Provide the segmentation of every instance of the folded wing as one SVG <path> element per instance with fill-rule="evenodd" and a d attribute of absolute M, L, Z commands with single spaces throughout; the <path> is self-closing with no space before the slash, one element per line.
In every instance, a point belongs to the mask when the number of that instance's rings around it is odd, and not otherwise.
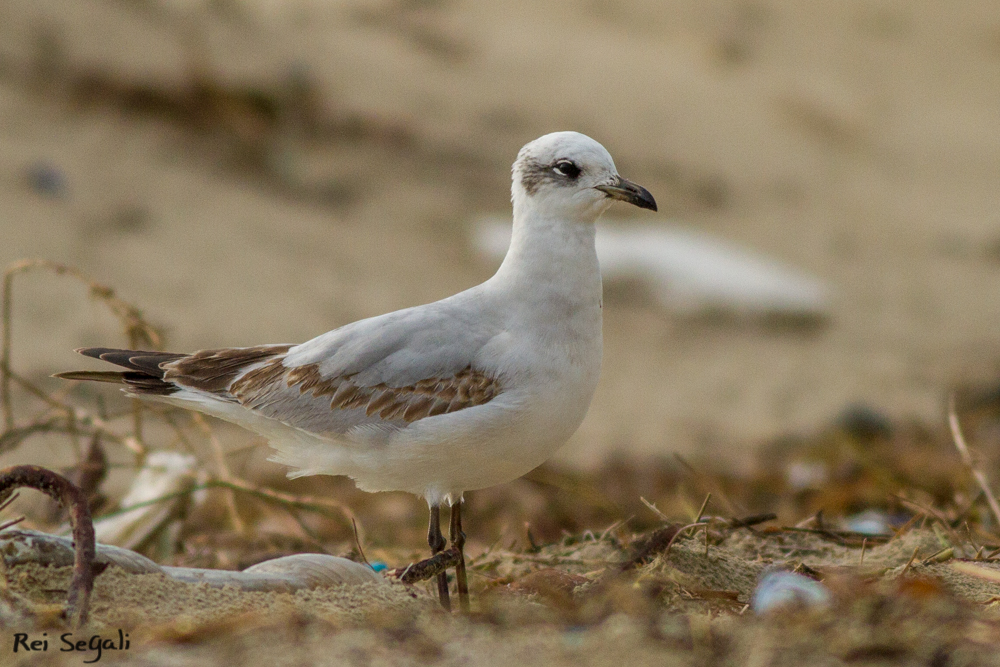
<path fill-rule="evenodd" d="M 251 412 L 313 433 L 339 435 L 363 426 L 394 430 L 421 419 L 446 414 L 488 403 L 502 391 L 502 380 L 477 368 L 476 354 L 490 337 L 477 335 L 482 323 L 472 323 L 467 327 L 443 326 L 452 314 L 447 308 L 417 313 L 409 309 L 354 323 L 298 346 L 276 345 L 208 350 L 187 354 L 85 347 L 77 352 L 126 368 L 121 372 L 84 371 L 59 374 L 62 378 L 124 383 L 131 394 L 160 399 L 217 414 L 226 411 L 204 409 L 214 403 L 238 404 Z"/>

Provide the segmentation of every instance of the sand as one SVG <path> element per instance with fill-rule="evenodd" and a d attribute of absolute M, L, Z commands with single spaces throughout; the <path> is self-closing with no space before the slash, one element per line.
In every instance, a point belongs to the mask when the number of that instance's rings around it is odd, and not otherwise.
<path fill-rule="evenodd" d="M 0 187 L 0 263 L 38 256 L 73 264 L 143 307 L 150 318 L 166 327 L 170 349 L 299 341 L 355 319 L 443 297 L 486 278 L 495 266 L 471 253 L 466 230 L 476 216 L 508 210 L 509 165 L 521 144 L 547 131 L 575 127 L 607 144 L 623 173 L 656 193 L 664 220 L 675 220 L 814 274 L 832 285 L 836 295 L 828 324 L 805 329 L 692 318 L 663 312 L 641 295 L 613 296 L 606 305 L 606 359 L 600 387 L 587 420 L 560 457 L 578 465 L 595 465 L 610 452 L 711 454 L 742 464 L 744 447 L 790 432 L 809 432 L 858 401 L 894 416 L 939 420 L 944 394 L 954 383 L 993 381 L 1000 344 L 996 212 L 999 23 L 991 3 L 719 2 L 522 3 L 345 1 L 145 3 L 142 8 L 85 0 L 68 9 L 53 0 L 11 0 L 0 7 Z M 80 364 L 70 351 L 77 346 L 121 342 L 101 310 L 79 303 L 80 290 L 43 276 L 20 280 L 13 360 L 36 378 Z M 194 81 L 225 97 L 187 116 L 168 104 L 187 95 Z M 264 111 L 293 99 L 303 114 L 335 128 L 326 135 L 291 117 L 276 125 Z M 27 185 L 32 168 L 51 167 L 60 175 L 59 193 L 48 195 Z"/>
<path fill-rule="evenodd" d="M 473 562 L 473 579 L 477 593 L 471 618 L 444 614 L 425 586 L 407 587 L 397 583 L 335 587 L 293 594 L 251 593 L 173 582 L 160 575 L 127 575 L 113 565 L 98 576 L 88 626 L 73 630 L 49 621 L 69 580 L 69 569 L 19 565 L 7 573 L 11 592 L 35 606 L 35 624 L 4 629 L 6 633 L 26 632 L 30 639 L 52 637 L 50 652 L 9 654 L 15 664 L 33 664 L 40 656 L 59 665 L 96 657 L 96 651 L 55 653 L 55 638 L 68 631 L 77 637 L 128 638 L 129 648 L 101 652 L 113 664 L 180 665 L 246 661 L 280 665 L 393 664 L 489 665 L 500 664 L 652 664 L 878 664 L 919 664 L 946 659 L 947 664 L 996 664 L 995 645 L 1000 618 L 990 601 L 1000 590 L 1000 584 L 958 572 L 951 563 L 910 562 L 912 549 L 931 546 L 938 540 L 932 530 L 915 530 L 868 550 L 865 564 L 858 564 L 858 550 L 838 546 L 817 535 L 739 530 L 714 535 L 706 552 L 700 536 L 679 538 L 670 550 L 627 575 L 612 575 L 623 555 L 615 540 L 587 538 L 572 545 L 551 545 L 534 554 L 499 552 Z M 787 608 L 760 614 L 746 608 L 761 571 L 778 565 L 823 575 L 834 598 L 829 607 Z M 582 563 L 610 563 L 581 575 Z M 1000 574 L 996 564 L 981 563 L 977 567 Z M 574 580 L 567 589 L 555 582 Z"/>

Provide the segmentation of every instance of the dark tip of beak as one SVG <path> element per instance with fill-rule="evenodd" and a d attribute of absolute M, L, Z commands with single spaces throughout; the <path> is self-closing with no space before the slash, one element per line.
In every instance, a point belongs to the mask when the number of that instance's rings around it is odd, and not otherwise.
<path fill-rule="evenodd" d="M 655 200 L 651 193 L 641 186 L 635 185 L 638 191 L 636 196 L 634 199 L 630 199 L 629 202 L 639 207 L 651 210 L 655 212 L 658 208 Z"/>
<path fill-rule="evenodd" d="M 594 188 L 606 193 L 611 198 L 629 203 L 641 208 L 656 211 L 658 210 L 655 200 L 649 191 L 642 187 L 632 182 L 618 176 L 613 182 L 605 185 L 596 186 Z"/>

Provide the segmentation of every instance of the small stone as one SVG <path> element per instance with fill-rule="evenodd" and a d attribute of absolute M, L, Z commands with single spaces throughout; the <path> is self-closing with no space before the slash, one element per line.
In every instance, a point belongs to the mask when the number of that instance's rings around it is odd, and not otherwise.
<path fill-rule="evenodd" d="M 771 571 L 761 577 L 751 599 L 751 608 L 757 613 L 766 613 L 776 609 L 790 606 L 809 607 L 826 606 L 831 600 L 830 591 L 820 582 L 799 574 L 783 571 Z"/>

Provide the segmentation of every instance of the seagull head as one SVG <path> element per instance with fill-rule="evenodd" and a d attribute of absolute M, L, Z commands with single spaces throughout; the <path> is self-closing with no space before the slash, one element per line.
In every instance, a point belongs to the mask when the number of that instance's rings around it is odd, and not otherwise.
<path fill-rule="evenodd" d="M 620 176 L 610 154 L 600 143 L 578 132 L 564 131 L 545 135 L 525 145 L 520 151 L 512 169 L 512 199 L 516 209 L 527 206 L 537 211 L 563 218 L 594 221 L 615 200 L 623 201 L 639 207 L 656 211 L 657 206 L 653 197 L 646 189 Z"/>

